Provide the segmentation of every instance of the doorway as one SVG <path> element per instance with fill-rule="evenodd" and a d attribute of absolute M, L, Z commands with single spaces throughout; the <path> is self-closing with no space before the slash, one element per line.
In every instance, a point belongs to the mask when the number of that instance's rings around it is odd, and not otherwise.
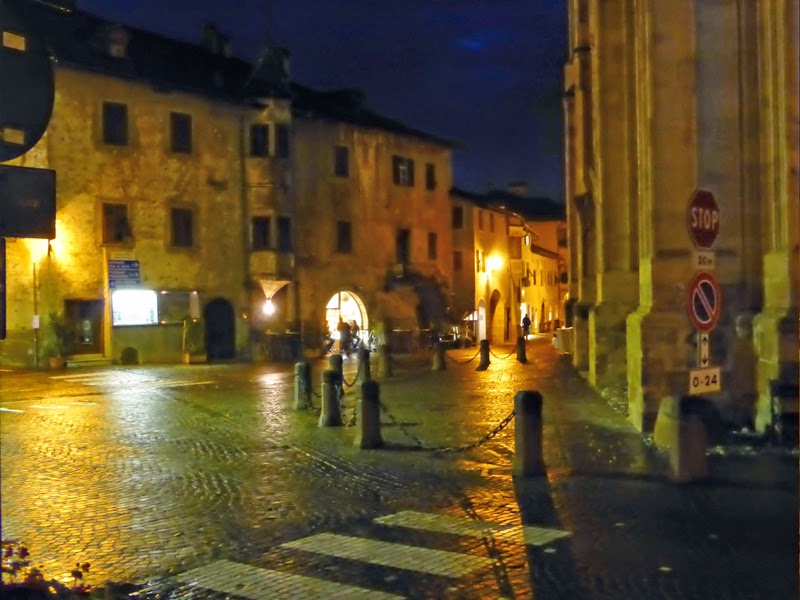
<path fill-rule="evenodd" d="M 104 300 L 65 300 L 65 316 L 72 335 L 73 342 L 72 354 L 103 354 L 103 330 Z"/>
<path fill-rule="evenodd" d="M 207 304 L 204 311 L 206 352 L 209 361 L 218 360 L 226 360 L 235 358 L 235 316 L 232 304 L 224 298 L 215 298 Z"/>

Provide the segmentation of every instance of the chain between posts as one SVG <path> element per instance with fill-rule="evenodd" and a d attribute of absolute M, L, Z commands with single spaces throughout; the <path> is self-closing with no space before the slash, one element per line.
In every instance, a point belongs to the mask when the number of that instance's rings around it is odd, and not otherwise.
<path fill-rule="evenodd" d="M 342 380 L 344 384 L 348 387 L 352 387 L 357 381 L 362 370 L 362 365 L 360 361 L 359 360 L 358 368 L 357 372 L 352 382 L 348 382 L 344 376 L 344 374 L 342 374 Z"/>
<path fill-rule="evenodd" d="M 515 347 L 508 355 L 501 357 L 495 354 L 490 347 L 489 351 L 491 355 L 495 358 L 499 360 L 503 360 L 507 359 L 517 352 L 517 350 Z"/>
<path fill-rule="evenodd" d="M 451 361 L 457 364 L 466 364 L 474 360 L 480 353 L 480 348 L 479 348 L 474 355 L 470 358 L 466 360 L 458 360 L 453 358 L 448 355 L 446 351 L 444 353 L 446 358 Z"/>
<path fill-rule="evenodd" d="M 389 419 L 393 425 L 397 426 L 400 431 L 410 439 L 421 449 L 436 452 L 459 452 L 474 449 L 486 443 L 500 433 L 513 419 L 515 415 L 514 409 L 496 426 L 486 434 L 474 442 L 465 445 L 453 447 L 437 446 L 428 446 L 418 437 L 409 431 L 389 410 L 383 402 L 379 401 L 380 408 Z"/>

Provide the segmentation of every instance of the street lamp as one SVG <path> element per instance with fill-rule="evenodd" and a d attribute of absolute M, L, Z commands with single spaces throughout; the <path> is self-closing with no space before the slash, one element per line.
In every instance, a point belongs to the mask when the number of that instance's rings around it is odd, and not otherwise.
<path fill-rule="evenodd" d="M 501 257 L 497 255 L 491 255 L 487 260 L 487 266 L 490 271 L 500 270 L 503 264 L 503 261 Z"/>
<path fill-rule="evenodd" d="M 274 304 L 271 298 L 268 298 L 264 304 L 262 309 L 264 314 L 268 317 L 274 315 L 276 309 Z"/>

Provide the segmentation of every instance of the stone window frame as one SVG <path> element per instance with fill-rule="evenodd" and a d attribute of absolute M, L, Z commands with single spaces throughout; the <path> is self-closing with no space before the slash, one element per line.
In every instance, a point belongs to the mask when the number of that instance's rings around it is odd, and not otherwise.
<path fill-rule="evenodd" d="M 166 240 L 168 241 L 168 246 L 171 251 L 195 251 L 198 247 L 198 223 L 199 217 L 197 209 L 194 205 L 184 202 L 173 202 L 168 204 L 167 209 L 167 219 L 165 219 L 167 230 Z M 191 216 L 191 231 L 190 235 L 191 239 L 189 244 L 176 244 L 175 228 L 176 224 L 175 219 L 175 211 L 179 211 L 188 212 Z"/>
<path fill-rule="evenodd" d="M 437 186 L 436 171 L 436 165 L 429 162 L 425 164 L 425 189 L 429 191 L 436 190 Z"/>
<path fill-rule="evenodd" d="M 98 217 L 97 221 L 98 225 L 98 237 L 101 245 L 111 247 L 132 247 L 134 244 L 133 238 L 132 217 L 132 203 L 124 200 L 98 199 L 96 209 Z M 109 212 L 106 207 L 124 207 L 124 213 L 123 220 L 113 226 L 114 231 L 121 227 L 122 232 L 121 236 L 115 235 L 111 236 L 107 235 L 111 230 L 111 226 L 107 221 L 107 216 Z"/>
<path fill-rule="evenodd" d="M 435 261 L 438 259 L 438 234 L 435 232 L 428 232 L 427 239 L 427 252 L 428 260 Z"/>
<path fill-rule="evenodd" d="M 465 228 L 464 221 L 464 206 L 453 206 L 452 210 L 451 223 L 452 229 L 457 230 L 461 230 Z"/>
<path fill-rule="evenodd" d="M 185 155 L 191 155 L 193 152 L 193 132 L 194 122 L 191 114 L 179 111 L 170 111 L 169 116 L 170 145 L 169 149 L 172 154 Z M 188 125 L 187 129 L 183 132 L 182 125 Z M 185 139 L 181 137 L 185 133 Z"/>
<path fill-rule="evenodd" d="M 100 140 L 103 145 L 121 148 L 131 146 L 130 112 L 128 103 L 112 100 L 102 100 L 100 108 Z M 111 121 L 115 118 L 120 118 L 119 127 L 119 131 L 115 131 L 114 125 Z M 116 109 L 121 109 L 122 114 L 115 114 Z"/>
<path fill-rule="evenodd" d="M 274 223 L 272 214 L 258 214 L 251 217 L 250 229 L 251 243 L 251 251 L 265 251 L 274 249 L 274 236 L 272 231 Z M 265 234 L 263 237 L 263 243 L 257 243 L 256 228 L 256 220 L 265 224 Z"/>
<path fill-rule="evenodd" d="M 339 254 L 353 254 L 353 249 L 352 222 L 339 220 L 336 225 L 336 252 Z"/>
<path fill-rule="evenodd" d="M 346 178 L 350 177 L 350 149 L 348 145 L 336 144 L 334 147 L 334 175 L 337 177 Z"/>
<path fill-rule="evenodd" d="M 392 179 L 394 184 L 397 185 L 407 187 L 414 187 L 414 160 L 408 157 L 397 155 L 392 155 Z"/>
<path fill-rule="evenodd" d="M 256 122 L 258 123 L 251 123 L 248 132 L 248 156 L 256 158 L 266 158 L 271 156 L 272 123 Z M 263 138 L 255 135 L 255 131 L 264 132 Z"/>

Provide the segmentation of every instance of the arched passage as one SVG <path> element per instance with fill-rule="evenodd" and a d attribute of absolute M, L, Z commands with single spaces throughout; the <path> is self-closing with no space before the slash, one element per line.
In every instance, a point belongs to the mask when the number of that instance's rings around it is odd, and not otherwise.
<path fill-rule="evenodd" d="M 358 327 L 359 335 L 366 335 L 369 330 L 369 319 L 367 311 L 363 301 L 357 294 L 343 290 L 335 293 L 329 300 L 326 305 L 325 312 L 325 322 L 327 326 L 329 334 L 335 339 L 337 335 L 337 328 L 340 319 L 352 326 L 353 322 Z"/>
<path fill-rule="evenodd" d="M 232 304 L 224 298 L 215 298 L 208 303 L 204 310 L 206 353 L 209 361 L 235 358 L 235 316 Z"/>

